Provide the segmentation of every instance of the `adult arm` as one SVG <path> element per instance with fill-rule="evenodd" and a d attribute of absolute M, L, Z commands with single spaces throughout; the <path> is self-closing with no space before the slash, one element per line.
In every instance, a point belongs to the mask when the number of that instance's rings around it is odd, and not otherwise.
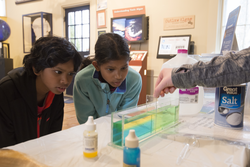
<path fill-rule="evenodd" d="M 236 85 L 250 81 L 250 48 L 248 48 L 237 52 L 228 52 L 222 56 L 218 56 L 214 58 L 209 62 L 205 63 L 201 61 L 193 65 L 184 65 L 177 69 L 173 69 L 172 74 L 172 81 L 175 87 L 180 88 L 191 88 L 197 85 L 205 87 L 216 87 Z M 178 71 L 184 71 L 186 72 L 181 73 Z"/>
<path fill-rule="evenodd" d="M 154 94 L 155 97 L 159 97 L 159 95 L 163 96 L 165 92 L 166 93 L 171 93 L 177 88 L 191 88 L 197 86 L 197 85 L 205 87 L 219 87 L 226 86 L 235 85 L 243 83 L 250 81 L 250 48 L 249 48 L 236 52 L 228 52 L 222 56 L 218 56 L 214 58 L 210 61 L 205 63 L 201 61 L 198 62 L 193 65 L 186 64 L 178 68 L 170 69 L 162 69 L 156 83 Z"/>

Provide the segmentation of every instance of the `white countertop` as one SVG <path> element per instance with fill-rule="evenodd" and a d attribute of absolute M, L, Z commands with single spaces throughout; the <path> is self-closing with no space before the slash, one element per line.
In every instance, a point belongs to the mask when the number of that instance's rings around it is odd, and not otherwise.
<path fill-rule="evenodd" d="M 217 166 L 221 167 L 225 166 L 246 166 L 249 162 L 250 157 L 249 154 L 249 150 L 243 145 L 235 143 L 230 143 L 229 141 L 217 140 L 205 136 L 201 131 L 205 132 L 204 129 L 199 129 L 199 125 L 195 127 L 189 126 L 184 127 L 180 125 L 165 131 L 140 144 L 141 152 L 141 167 L 150 167 L 155 166 L 159 167 L 164 166 L 188 166 L 192 167 L 209 166 L 213 167 Z M 9 148 L 26 154 L 38 161 L 46 165 L 56 167 L 69 167 L 79 166 L 102 167 L 102 166 L 115 167 L 123 165 L 123 154 L 122 150 L 109 146 L 111 129 L 111 116 L 106 116 L 95 120 L 97 124 L 98 138 L 98 157 L 92 159 L 88 159 L 83 156 L 83 133 L 85 125 L 81 125 L 65 130 L 32 140 L 9 147 Z M 185 147 L 192 137 L 196 138 L 198 142 L 195 146 L 190 145 L 189 147 L 187 156 L 185 157 L 180 165 L 176 164 L 178 158 Z M 192 123 L 188 124 L 191 119 L 180 119 L 185 122 L 183 125 L 192 125 Z M 222 128 L 221 131 L 212 131 L 217 132 L 223 135 L 229 133 Z M 240 130 L 234 133 L 241 133 Z M 249 138 L 250 134 L 245 133 Z M 212 136 L 211 134 L 206 136 Z"/>

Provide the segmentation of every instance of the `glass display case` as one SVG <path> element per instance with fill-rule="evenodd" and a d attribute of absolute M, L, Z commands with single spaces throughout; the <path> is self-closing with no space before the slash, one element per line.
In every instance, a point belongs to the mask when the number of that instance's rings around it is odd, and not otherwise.
<path fill-rule="evenodd" d="M 52 20 L 52 14 L 50 13 L 43 12 L 40 12 L 36 13 L 26 14 L 22 16 L 23 30 L 23 49 L 24 53 L 29 53 L 32 46 L 35 42 L 37 40 L 41 37 L 51 36 L 53 35 Z"/>

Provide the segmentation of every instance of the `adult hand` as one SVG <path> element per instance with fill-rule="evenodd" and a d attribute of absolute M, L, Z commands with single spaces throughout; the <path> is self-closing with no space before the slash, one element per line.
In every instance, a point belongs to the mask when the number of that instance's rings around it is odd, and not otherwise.
<path fill-rule="evenodd" d="M 163 97 L 165 94 L 169 93 L 173 93 L 176 89 L 173 84 L 172 81 L 171 75 L 172 71 L 172 68 L 163 68 L 160 73 L 158 78 L 156 82 L 154 93 L 154 97 L 158 98 L 159 96 Z"/>

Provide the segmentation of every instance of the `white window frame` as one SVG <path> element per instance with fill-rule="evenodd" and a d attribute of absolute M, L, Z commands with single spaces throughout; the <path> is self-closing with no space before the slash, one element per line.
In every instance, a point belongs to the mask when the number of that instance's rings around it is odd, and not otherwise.
<path fill-rule="evenodd" d="M 83 11 L 89 11 L 90 7 L 89 5 L 85 5 L 85 6 L 76 7 L 65 9 L 65 22 L 66 38 L 76 46 L 76 48 L 80 54 L 80 55 L 84 57 L 90 53 L 90 18 L 89 18 L 88 23 L 76 23 L 76 19 L 75 21 L 76 16 L 76 12 L 81 12 L 81 17 Z M 76 26 L 82 26 L 84 25 L 88 26 L 89 30 L 88 35 L 88 37 L 78 36 L 76 34 Z M 68 13 L 74 13 L 74 23 L 70 24 L 69 23 Z M 88 40 L 88 50 L 82 50 L 83 44 L 84 46 L 83 40 Z M 74 33 L 73 37 L 69 37 L 69 27 L 74 27 Z M 81 48 L 77 48 L 76 39 L 81 40 Z M 88 13 L 89 16 L 90 17 L 90 13 Z M 70 41 L 73 40 L 74 40 L 74 42 Z M 82 33 L 83 35 L 83 31 L 82 29 Z"/>
<path fill-rule="evenodd" d="M 0 0 L 0 16 L 2 17 L 6 17 L 6 9 L 5 0 Z"/>

